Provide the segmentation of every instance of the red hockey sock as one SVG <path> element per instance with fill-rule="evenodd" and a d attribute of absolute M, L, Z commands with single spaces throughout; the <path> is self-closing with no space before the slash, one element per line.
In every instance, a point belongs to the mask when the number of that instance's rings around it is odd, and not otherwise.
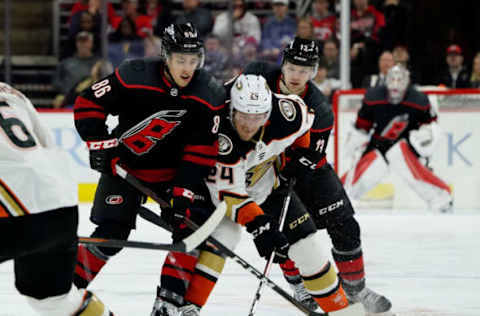
<path fill-rule="evenodd" d="M 300 273 L 298 269 L 293 261 L 289 259 L 285 262 L 286 263 L 280 264 L 284 277 L 287 281 L 287 282 L 295 284 L 301 282 Z"/>
<path fill-rule="evenodd" d="M 198 258 L 198 252 L 187 253 L 175 252 L 169 252 L 165 260 L 161 273 L 161 285 L 160 296 L 164 299 L 174 302 L 178 305 L 182 305 L 184 296 L 191 280 Z"/>
<path fill-rule="evenodd" d="M 103 256 L 99 253 L 95 253 L 84 245 L 79 245 L 77 255 L 77 262 L 75 268 L 74 280 L 74 284 L 79 288 L 86 288 L 106 263 L 108 259 L 108 256 Z"/>
<path fill-rule="evenodd" d="M 365 277 L 363 257 L 362 253 L 361 248 L 355 250 L 350 252 L 341 252 L 333 249 L 332 253 L 339 271 L 339 276 L 345 281 L 352 284 L 358 283 L 362 281 Z"/>

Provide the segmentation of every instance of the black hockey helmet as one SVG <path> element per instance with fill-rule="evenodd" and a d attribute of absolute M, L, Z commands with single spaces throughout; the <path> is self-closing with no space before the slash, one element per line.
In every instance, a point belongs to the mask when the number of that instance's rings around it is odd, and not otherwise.
<path fill-rule="evenodd" d="M 203 41 L 199 37 L 197 29 L 190 23 L 186 23 L 184 24 L 171 24 L 164 30 L 161 41 L 162 49 L 162 56 L 165 60 L 168 55 L 175 52 L 178 53 L 191 53 L 193 54 L 198 53 L 201 57 L 202 63 L 203 65 L 204 56 Z"/>
<path fill-rule="evenodd" d="M 295 37 L 293 41 L 291 41 L 289 45 L 286 46 L 283 52 L 283 56 L 282 63 L 283 64 L 287 61 L 293 64 L 304 66 L 311 66 L 316 68 L 318 64 L 319 60 L 319 47 L 316 41 L 312 40 L 304 39 L 297 37 Z"/>

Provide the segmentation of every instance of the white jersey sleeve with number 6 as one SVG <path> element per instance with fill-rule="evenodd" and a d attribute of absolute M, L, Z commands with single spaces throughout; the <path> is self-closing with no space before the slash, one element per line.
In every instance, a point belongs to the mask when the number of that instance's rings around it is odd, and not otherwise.
<path fill-rule="evenodd" d="M 77 186 L 69 169 L 69 158 L 66 152 L 55 146 L 50 130 L 41 122 L 38 114 L 30 101 L 22 93 L 6 84 L 0 82 L 0 218 L 13 217 L 42 212 L 78 204 Z"/>

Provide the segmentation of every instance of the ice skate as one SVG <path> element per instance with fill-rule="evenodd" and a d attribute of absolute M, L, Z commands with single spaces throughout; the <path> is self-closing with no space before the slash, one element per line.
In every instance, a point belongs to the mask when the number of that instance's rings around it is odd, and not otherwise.
<path fill-rule="evenodd" d="M 366 287 L 357 292 L 346 291 L 347 298 L 351 303 L 361 302 L 365 308 L 367 315 L 384 316 L 392 316 L 393 314 L 391 310 L 392 305 L 389 299 L 384 296 L 377 293 Z"/>
<path fill-rule="evenodd" d="M 192 304 L 188 304 L 188 305 L 183 306 L 178 309 L 179 313 L 178 316 L 199 316 L 200 314 L 200 308 Z"/>
<path fill-rule="evenodd" d="M 303 282 L 299 282 L 301 283 L 293 284 L 289 283 L 289 284 L 293 291 L 294 297 L 297 300 L 303 304 L 310 309 L 314 311 L 319 307 L 317 303 L 313 298 L 308 292 L 304 286 Z"/>
<path fill-rule="evenodd" d="M 174 305 L 173 304 L 163 300 L 161 298 L 157 297 L 155 301 L 153 309 L 151 313 L 151 316 L 171 316 L 188 315 L 186 314 L 179 314 L 179 308 Z M 196 314 L 192 314 L 190 315 L 194 315 Z"/>

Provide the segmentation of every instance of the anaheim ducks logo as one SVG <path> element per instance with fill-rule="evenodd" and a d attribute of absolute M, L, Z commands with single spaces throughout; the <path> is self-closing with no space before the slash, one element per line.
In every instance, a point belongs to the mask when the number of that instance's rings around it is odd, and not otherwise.
<path fill-rule="evenodd" d="M 237 89 L 238 90 L 242 90 L 243 86 L 242 82 L 239 80 L 238 79 L 235 85 L 235 86 Z"/>
<path fill-rule="evenodd" d="M 292 121 L 295 119 L 296 115 L 296 110 L 294 105 L 293 104 L 290 100 L 282 99 L 279 102 L 280 111 L 287 121 Z"/>
<path fill-rule="evenodd" d="M 219 133 L 219 154 L 222 155 L 227 155 L 231 152 L 233 148 L 233 144 L 230 138 L 227 136 L 221 133 Z"/>

